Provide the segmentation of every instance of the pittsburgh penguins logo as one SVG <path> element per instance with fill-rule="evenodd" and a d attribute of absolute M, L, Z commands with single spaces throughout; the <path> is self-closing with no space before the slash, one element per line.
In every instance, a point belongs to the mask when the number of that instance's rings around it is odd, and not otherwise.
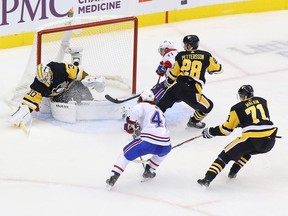
<path fill-rule="evenodd" d="M 69 83 L 70 82 L 66 81 L 60 84 L 56 87 L 52 89 L 52 93 L 51 96 L 54 96 L 60 94 L 66 90 L 67 90 Z"/>

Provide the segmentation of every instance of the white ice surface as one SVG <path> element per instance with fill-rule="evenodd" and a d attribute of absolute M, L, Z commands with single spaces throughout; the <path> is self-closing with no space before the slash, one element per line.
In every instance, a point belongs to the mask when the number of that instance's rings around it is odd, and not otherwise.
<path fill-rule="evenodd" d="M 1 77 L 0 107 L 0 216 L 101 216 L 130 215 L 145 216 L 149 215 L 178 216 L 192 215 L 197 216 L 241 216 L 245 215 L 278 216 L 287 215 L 288 174 L 287 169 L 287 121 L 288 63 L 288 11 L 280 11 L 254 14 L 249 14 L 194 20 L 143 28 L 139 29 L 138 66 L 138 93 L 153 86 L 157 81 L 155 70 L 161 58 L 157 52 L 159 42 L 165 39 L 173 40 L 180 50 L 183 37 L 188 34 L 197 34 L 201 40 L 200 49 L 208 50 L 222 63 L 225 71 L 222 75 L 207 76 L 207 83 L 204 88 L 205 95 L 213 100 L 215 107 L 205 120 L 208 126 L 215 126 L 224 122 L 231 106 L 237 102 L 236 93 L 241 84 L 250 84 L 254 87 L 256 95 L 266 98 L 269 102 L 271 119 L 279 128 L 279 133 L 282 137 L 268 154 L 254 156 L 238 175 L 235 180 L 228 180 L 227 176 L 231 163 L 225 168 L 211 184 L 207 190 L 199 186 L 196 181 L 203 176 L 210 165 L 226 145 L 240 134 L 238 129 L 228 137 L 219 137 L 209 140 L 200 138 L 173 150 L 157 171 L 157 177 L 152 181 L 140 183 L 141 175 L 143 171 L 141 164 L 131 163 L 110 192 L 105 189 L 105 182 L 115 161 L 122 149 L 130 140 L 130 136 L 122 131 L 123 120 L 95 121 L 85 121 L 74 124 L 67 124 L 55 121 L 44 115 L 35 115 L 30 137 L 26 137 L 21 130 L 9 126 L 6 120 L 11 113 L 6 100 L 21 76 L 27 63 L 31 46 L 0 50 Z M 166 112 L 169 128 L 174 145 L 201 133 L 201 130 L 185 128 L 192 109 L 183 104 L 178 104 Z"/>

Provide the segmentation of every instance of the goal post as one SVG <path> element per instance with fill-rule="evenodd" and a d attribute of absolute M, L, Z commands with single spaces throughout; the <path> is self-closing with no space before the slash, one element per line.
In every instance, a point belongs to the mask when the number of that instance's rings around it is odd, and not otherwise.
<path fill-rule="evenodd" d="M 46 64 L 53 61 L 76 64 L 80 64 L 79 67 L 92 75 L 102 75 L 106 78 L 107 84 L 124 90 L 135 95 L 137 88 L 136 83 L 137 75 L 137 57 L 138 35 L 138 21 L 136 17 L 125 17 L 123 18 L 107 16 L 99 17 L 71 17 L 41 26 L 35 33 L 34 41 L 28 63 L 25 71 L 13 94 L 12 103 L 19 102 L 28 90 L 35 77 L 37 64 L 41 63 Z"/>

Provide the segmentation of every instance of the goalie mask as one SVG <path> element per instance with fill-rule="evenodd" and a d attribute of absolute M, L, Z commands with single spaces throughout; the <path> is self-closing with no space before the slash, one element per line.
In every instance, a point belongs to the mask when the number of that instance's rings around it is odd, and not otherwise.
<path fill-rule="evenodd" d="M 141 98 L 143 102 L 150 102 L 154 103 L 155 101 L 155 97 L 152 91 L 150 90 L 145 90 L 147 91 L 143 91 L 140 96 L 139 98 L 141 102 Z"/>
<path fill-rule="evenodd" d="M 53 77 L 53 74 L 50 67 L 48 66 L 44 66 L 41 64 L 40 63 L 37 67 L 37 76 L 36 74 L 37 79 L 48 87 L 51 85 L 51 81 Z"/>
<path fill-rule="evenodd" d="M 166 50 L 169 49 L 173 49 L 174 47 L 174 43 L 172 41 L 166 40 L 162 42 L 161 42 L 159 46 L 158 51 L 161 56 L 164 56 Z"/>

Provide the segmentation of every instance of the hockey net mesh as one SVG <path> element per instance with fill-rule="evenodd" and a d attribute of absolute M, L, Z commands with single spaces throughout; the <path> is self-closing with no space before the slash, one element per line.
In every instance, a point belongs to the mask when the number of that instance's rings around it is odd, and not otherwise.
<path fill-rule="evenodd" d="M 137 34 L 138 27 L 136 17 L 121 18 L 106 16 L 101 17 L 75 18 L 69 18 L 41 26 L 35 33 L 34 41 L 28 63 L 20 81 L 13 92 L 8 105 L 15 106 L 20 103 L 26 92 L 29 91 L 30 85 L 34 80 L 36 73 L 36 67 L 38 63 L 46 64 L 53 61 L 68 63 L 73 63 L 71 52 L 76 51 L 76 54 L 80 49 L 81 59 L 79 67 L 92 75 L 103 75 L 106 79 L 106 84 L 112 86 L 126 90 L 131 93 L 136 93 L 136 78 Z"/>

